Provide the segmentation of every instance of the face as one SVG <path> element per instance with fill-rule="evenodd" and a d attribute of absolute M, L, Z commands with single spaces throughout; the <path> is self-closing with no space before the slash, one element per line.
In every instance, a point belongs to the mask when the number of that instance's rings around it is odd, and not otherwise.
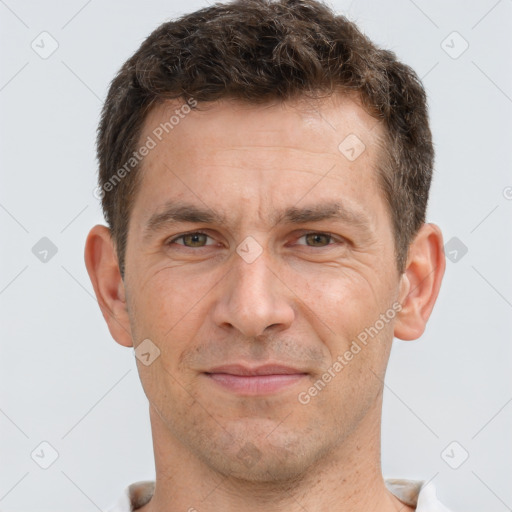
<path fill-rule="evenodd" d="M 336 96 L 315 105 L 297 102 L 256 107 L 226 100 L 187 114 L 159 141 L 153 131 L 176 111 L 176 103 L 160 106 L 149 114 L 141 140 L 152 137 L 157 144 L 144 159 L 142 178 L 129 223 L 124 288 L 134 347 L 148 339 L 161 353 L 150 365 L 137 361 L 143 388 L 166 433 L 213 470 L 254 480 L 291 478 L 330 454 L 337 453 L 378 408 L 401 287 L 396 267 L 390 214 L 377 180 L 377 164 L 382 157 L 381 128 L 352 98 Z"/>

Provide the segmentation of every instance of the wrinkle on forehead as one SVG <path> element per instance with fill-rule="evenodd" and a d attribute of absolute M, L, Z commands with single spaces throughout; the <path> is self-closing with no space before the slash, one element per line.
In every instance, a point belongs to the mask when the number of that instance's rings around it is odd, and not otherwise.
<path fill-rule="evenodd" d="M 193 197 L 213 206 L 219 211 L 229 212 L 232 218 L 241 215 L 247 216 L 250 207 L 254 218 L 265 219 L 276 209 L 293 204 L 308 198 L 322 203 L 324 191 L 329 197 L 329 181 L 336 180 L 331 186 L 339 188 L 343 200 L 355 205 L 369 186 L 377 193 L 377 169 L 383 147 L 381 134 L 382 130 L 377 120 L 364 111 L 353 97 L 332 97 L 313 103 L 305 100 L 266 105 L 251 105 L 240 102 L 224 100 L 207 105 L 205 110 L 191 111 L 144 159 L 142 189 L 148 180 L 152 190 L 143 203 L 144 216 L 156 213 L 155 206 L 162 205 L 171 198 Z M 353 163 L 340 153 L 338 146 L 346 135 L 355 132 L 359 133 L 367 148 Z M 169 102 L 151 111 L 147 119 L 145 136 L 153 124 L 164 121 L 179 102 Z M 367 215 L 375 225 L 375 212 L 368 211 Z M 236 207 L 237 212 L 229 210 Z"/>

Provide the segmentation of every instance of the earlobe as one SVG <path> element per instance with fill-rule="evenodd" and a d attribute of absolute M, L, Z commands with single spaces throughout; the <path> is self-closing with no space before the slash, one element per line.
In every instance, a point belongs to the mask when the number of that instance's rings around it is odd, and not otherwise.
<path fill-rule="evenodd" d="M 123 280 L 120 273 L 117 256 L 110 231 L 106 226 L 98 225 L 92 228 L 87 238 L 85 248 L 85 262 L 101 311 L 113 338 L 120 344 L 128 347 L 133 346 L 128 313 L 126 305 L 126 297 Z"/>
<path fill-rule="evenodd" d="M 402 277 L 400 296 L 402 308 L 396 320 L 394 333 L 395 337 L 404 340 L 413 340 L 419 338 L 424 331 L 438 295 L 445 269 L 445 259 L 442 234 L 438 226 L 434 224 L 423 224 L 410 246 L 406 269 Z"/>

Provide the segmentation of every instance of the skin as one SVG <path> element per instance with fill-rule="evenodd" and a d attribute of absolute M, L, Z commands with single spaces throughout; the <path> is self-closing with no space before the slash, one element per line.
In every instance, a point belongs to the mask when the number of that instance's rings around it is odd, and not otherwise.
<path fill-rule="evenodd" d="M 383 382 L 393 337 L 410 340 L 420 337 L 436 301 L 445 266 L 442 236 L 438 226 L 424 223 L 411 245 L 405 273 L 397 272 L 391 218 L 377 180 L 376 162 L 381 158 L 382 127 L 363 110 L 355 97 L 333 96 L 312 104 L 300 100 L 257 106 L 224 99 L 187 115 L 144 159 L 142 181 L 130 216 L 124 281 L 120 276 L 115 247 L 106 226 L 95 226 L 87 237 L 85 260 L 103 315 L 115 340 L 126 347 L 136 347 L 147 338 L 159 348 L 160 356 L 147 366 L 136 360 L 149 405 L 156 465 L 156 491 L 143 512 L 207 511 L 369 511 L 411 510 L 385 489 L 380 467 L 380 434 Z M 204 372 L 220 364 L 239 363 L 256 366 L 270 362 L 293 366 L 306 374 L 289 386 L 274 393 L 243 396 L 217 385 Z M 392 308 L 399 303 L 401 310 L 305 405 L 298 400 L 350 347 L 357 336 Z M 184 203 L 222 214 L 225 219 L 209 222 L 158 223 L 158 229 L 146 230 L 149 221 L 169 206 Z M 354 214 L 350 218 L 276 224 L 276 213 L 288 208 L 315 208 L 338 202 Z M 150 111 L 141 141 L 170 116 L 179 104 L 169 102 Z M 337 147 L 350 134 L 356 134 L 367 148 L 352 162 Z M 249 264 L 235 249 L 249 236 L 254 239 L 248 253 L 259 256 Z M 205 235 L 177 238 L 200 229 Z"/>

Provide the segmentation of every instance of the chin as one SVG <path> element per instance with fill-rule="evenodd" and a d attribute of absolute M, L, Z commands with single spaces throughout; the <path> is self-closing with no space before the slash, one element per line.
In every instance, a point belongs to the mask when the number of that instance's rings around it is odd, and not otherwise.
<path fill-rule="evenodd" d="M 227 436 L 219 443 L 225 447 L 206 454 L 206 462 L 215 471 L 240 482 L 245 482 L 253 484 L 259 483 L 266 487 L 270 484 L 292 484 L 301 480 L 319 460 L 329 453 L 331 447 L 326 445 L 325 439 L 317 438 L 307 440 L 311 443 L 305 443 L 306 439 L 298 433 L 289 432 L 283 432 L 272 441 L 266 430 L 265 435 L 252 437 L 247 433 L 242 437 L 237 435 L 238 441 L 234 442 L 232 437 Z"/>
<path fill-rule="evenodd" d="M 261 484 L 267 487 L 271 484 L 279 484 L 288 483 L 301 480 L 304 475 L 305 468 L 303 463 L 299 460 L 290 460 L 290 458 L 285 462 L 274 453 L 270 454 L 261 454 L 259 460 L 243 459 L 245 460 L 233 459 L 225 460 L 223 465 L 221 461 L 217 460 L 215 469 L 220 473 L 232 480 L 249 484 Z"/>

